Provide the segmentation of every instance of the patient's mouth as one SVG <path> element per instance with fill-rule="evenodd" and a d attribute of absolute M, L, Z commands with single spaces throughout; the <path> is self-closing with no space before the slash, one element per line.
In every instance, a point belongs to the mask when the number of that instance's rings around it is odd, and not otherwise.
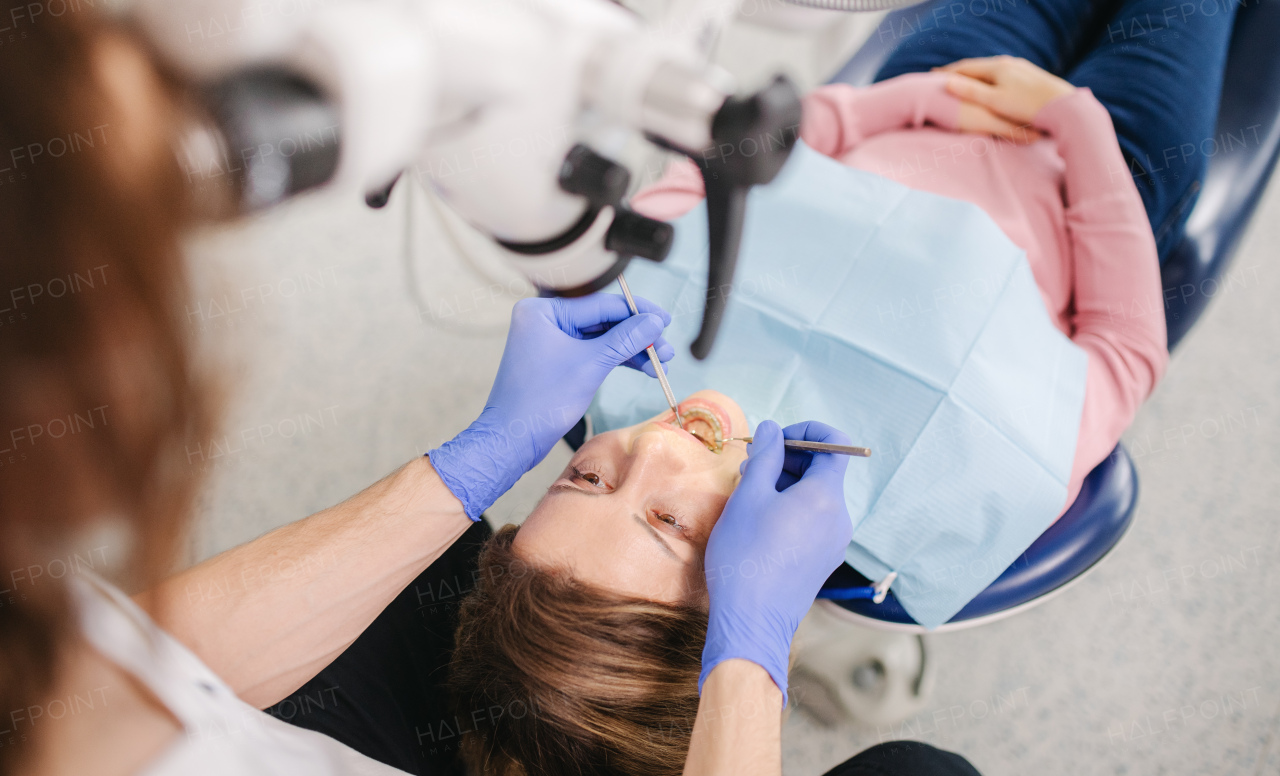
<path fill-rule="evenodd" d="M 681 422 L 685 430 L 694 436 L 700 441 L 713 453 L 720 453 L 723 449 L 724 439 L 720 421 L 714 414 L 707 410 L 695 407 L 683 410 L 680 414 Z"/>

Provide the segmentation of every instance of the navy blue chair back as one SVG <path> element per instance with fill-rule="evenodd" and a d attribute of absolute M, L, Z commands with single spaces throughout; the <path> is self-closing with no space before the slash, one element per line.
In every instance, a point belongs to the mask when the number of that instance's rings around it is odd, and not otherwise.
<path fill-rule="evenodd" d="M 1280 0 L 1255 0 L 1239 10 L 1234 28 L 1215 136 L 1199 196 L 1187 223 L 1185 236 L 1169 254 L 1162 269 L 1169 348 L 1173 349 L 1197 321 L 1212 298 L 1236 285 L 1257 283 L 1249 267 L 1227 276 L 1227 269 L 1270 178 L 1280 152 Z M 1119 542 L 1132 520 L 1138 493 L 1136 472 L 1126 450 L 1120 445 L 1088 475 L 1074 505 L 993 583 L 950 620 L 951 626 L 993 618 L 1046 597 L 1079 577 L 1100 560 Z M 856 85 L 869 84 L 892 50 L 896 35 L 876 32 L 831 80 Z M 841 606 L 868 619 L 903 625 L 915 624 L 891 593 L 880 605 L 863 598 L 837 601 Z M 848 591 L 871 583 L 851 568 L 843 565 L 827 582 L 823 592 Z M 890 13 L 880 29 L 889 32 L 929 12 L 929 4 Z"/>

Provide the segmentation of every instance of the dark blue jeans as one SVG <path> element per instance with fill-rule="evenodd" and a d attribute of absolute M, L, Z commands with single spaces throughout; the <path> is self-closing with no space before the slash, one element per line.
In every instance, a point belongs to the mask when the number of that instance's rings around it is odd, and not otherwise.
<path fill-rule="evenodd" d="M 1226 58 L 1237 5 L 1260 0 L 936 0 L 887 18 L 879 31 L 882 40 L 892 35 L 896 49 L 876 76 L 877 81 L 909 72 L 923 71 L 964 58 L 1006 54 L 1021 57 L 1079 86 L 1088 87 L 1110 113 L 1121 149 L 1143 199 L 1162 259 L 1181 237 L 1183 227 L 1201 186 L 1207 160 L 1224 140 L 1214 135 Z"/>

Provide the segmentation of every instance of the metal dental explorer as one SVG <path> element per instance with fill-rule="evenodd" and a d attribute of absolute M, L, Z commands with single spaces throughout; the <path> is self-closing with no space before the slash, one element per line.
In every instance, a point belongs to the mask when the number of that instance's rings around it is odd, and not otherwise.
<path fill-rule="evenodd" d="M 872 451 L 865 447 L 839 445 L 819 442 L 785 439 L 784 448 L 814 452 L 824 452 L 861 457 L 871 457 Z M 722 441 L 743 441 L 749 443 L 753 442 L 753 436 L 726 439 Z"/>
<path fill-rule="evenodd" d="M 646 349 L 649 358 L 668 404 L 674 413 L 676 425 L 683 429 L 683 425 L 674 395 L 667 379 L 660 360 L 652 343 Z M 620 273 L 617 280 L 630 310 L 633 315 L 638 315 L 639 311 L 625 279 Z"/>

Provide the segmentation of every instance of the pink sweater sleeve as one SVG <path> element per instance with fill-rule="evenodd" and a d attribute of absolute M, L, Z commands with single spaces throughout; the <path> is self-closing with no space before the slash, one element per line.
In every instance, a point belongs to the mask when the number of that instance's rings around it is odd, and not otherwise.
<path fill-rule="evenodd" d="M 818 88 L 804 98 L 801 137 L 809 146 L 823 154 L 836 158 L 842 157 L 867 138 L 884 132 L 931 125 L 951 130 L 957 129 L 960 101 L 946 91 L 947 73 L 910 73 L 864 88 L 856 88 L 840 83 Z"/>
<path fill-rule="evenodd" d="M 843 156 L 868 137 L 884 132 L 929 124 L 955 130 L 960 102 L 946 91 L 946 73 L 916 73 L 903 75 L 865 88 L 836 84 L 820 87 L 804 97 L 801 137 L 813 150 L 835 158 Z M 672 164 L 661 180 L 639 192 L 629 203 L 637 211 L 652 218 L 671 220 L 687 213 L 705 196 L 702 180 L 694 164 L 685 158 Z"/>
<path fill-rule="evenodd" d="M 1073 503 L 1088 472 L 1109 454 L 1163 374 L 1169 361 L 1157 250 L 1146 211 L 1120 151 L 1109 114 L 1086 88 L 1047 104 L 1034 119 L 1033 125 L 1051 135 L 1065 164 L 1064 199 L 1070 240 L 1073 283 L 1072 339 L 1088 356 L 1088 376 L 1081 426 L 1066 505 Z"/>

